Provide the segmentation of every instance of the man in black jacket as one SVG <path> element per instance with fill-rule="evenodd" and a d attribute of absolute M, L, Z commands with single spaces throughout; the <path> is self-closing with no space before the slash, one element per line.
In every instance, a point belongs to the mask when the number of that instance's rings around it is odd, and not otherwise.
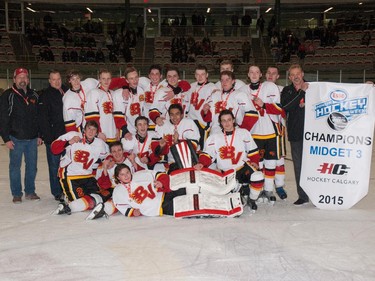
<path fill-rule="evenodd" d="M 60 73 L 53 69 L 49 74 L 49 87 L 41 91 L 39 102 L 39 107 L 38 111 L 40 123 L 40 130 L 43 141 L 45 142 L 49 173 L 50 186 L 51 192 L 55 199 L 58 200 L 61 198 L 62 191 L 57 174 L 60 160 L 60 155 L 54 155 L 51 151 L 51 143 L 60 136 L 66 133 L 64 124 L 63 113 L 63 105 L 62 98 L 67 88 L 63 85 Z"/>
<path fill-rule="evenodd" d="M 308 203 L 309 201 L 308 195 L 304 191 L 300 185 L 300 179 L 302 160 L 304 127 L 305 111 L 305 92 L 308 87 L 308 83 L 303 80 L 304 73 L 300 65 L 295 64 L 290 66 L 289 71 L 289 79 L 292 83 L 291 85 L 284 87 L 281 93 L 281 103 L 286 113 L 286 124 L 289 142 L 290 142 L 296 182 L 299 199 L 293 204 L 298 205 L 302 205 Z"/>
<path fill-rule="evenodd" d="M 25 160 L 25 184 L 24 188 L 25 194 L 25 198 L 29 200 L 40 200 L 40 198 L 35 192 L 35 181 L 37 170 L 37 146 L 42 144 L 42 140 L 38 137 L 39 130 L 38 125 L 38 116 L 37 109 L 39 96 L 35 91 L 29 88 L 29 79 L 27 69 L 23 68 L 17 68 L 14 73 L 14 83 L 12 87 L 4 92 L 0 99 L 0 124 L 1 136 L 6 146 L 10 151 L 9 156 L 10 160 L 9 169 L 10 187 L 13 198 L 13 203 L 22 203 L 21 166 L 22 157 L 24 154 Z"/>

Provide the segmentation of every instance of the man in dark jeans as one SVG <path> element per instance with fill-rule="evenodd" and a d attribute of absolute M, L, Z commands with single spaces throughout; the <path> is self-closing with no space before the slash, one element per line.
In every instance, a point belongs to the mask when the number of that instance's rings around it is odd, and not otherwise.
<path fill-rule="evenodd" d="M 62 99 L 64 94 L 67 89 L 62 83 L 61 75 L 58 71 L 52 70 L 49 74 L 49 87 L 41 91 L 39 102 L 38 114 L 39 114 L 41 137 L 45 143 L 49 173 L 50 186 L 51 192 L 55 199 L 58 200 L 62 197 L 62 191 L 57 174 L 60 160 L 60 155 L 54 155 L 51 151 L 51 143 L 60 136 L 66 133 L 63 116 L 63 104 Z"/>
<path fill-rule="evenodd" d="M 38 116 L 37 109 L 39 96 L 35 91 L 29 88 L 29 78 L 27 69 L 23 68 L 17 68 L 14 73 L 13 86 L 4 92 L 0 99 L 0 130 L 1 136 L 6 146 L 9 150 L 9 159 L 10 157 L 9 171 L 10 187 L 13 198 L 13 203 L 18 204 L 22 202 L 21 166 L 23 155 L 25 158 L 25 183 L 24 190 L 26 199 L 36 201 L 41 199 L 35 192 L 35 181 L 37 170 L 37 146 L 42 144 L 42 139 L 38 137 L 39 131 Z"/>
<path fill-rule="evenodd" d="M 299 199 L 293 205 L 302 205 L 309 202 L 309 198 L 300 185 L 300 178 L 302 161 L 303 143 L 304 124 L 305 114 L 305 92 L 307 89 L 309 84 L 303 80 L 304 73 L 300 65 L 296 64 L 290 66 L 289 71 L 289 79 L 292 83 L 291 85 L 284 87 L 281 93 L 281 103 L 286 113 L 286 124 L 289 142 L 290 142 L 296 182 Z"/>

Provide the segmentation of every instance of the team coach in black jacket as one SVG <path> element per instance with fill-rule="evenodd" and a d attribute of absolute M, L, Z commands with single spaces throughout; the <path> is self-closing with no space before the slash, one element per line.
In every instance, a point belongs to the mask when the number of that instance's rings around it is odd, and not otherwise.
<path fill-rule="evenodd" d="M 17 68 L 14 73 L 13 86 L 2 94 L 0 98 L 0 124 L 1 136 L 6 145 L 9 150 L 9 156 L 10 160 L 9 169 L 10 187 L 13 198 L 13 203 L 22 203 L 21 166 L 22 156 L 25 155 L 25 187 L 24 185 L 25 198 L 29 200 L 40 200 L 39 196 L 35 192 L 35 181 L 37 170 L 37 146 L 41 144 L 42 140 L 38 136 L 39 132 L 38 123 L 38 115 L 37 111 L 38 105 L 38 94 L 33 90 L 29 88 L 29 78 L 27 69 L 23 68 Z"/>

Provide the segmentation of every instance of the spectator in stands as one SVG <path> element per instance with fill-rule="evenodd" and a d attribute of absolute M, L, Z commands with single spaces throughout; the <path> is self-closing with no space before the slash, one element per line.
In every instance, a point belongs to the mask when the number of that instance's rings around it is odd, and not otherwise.
<path fill-rule="evenodd" d="M 241 36 L 247 36 L 249 31 L 250 26 L 252 22 L 252 20 L 251 16 L 247 10 L 245 14 L 241 19 L 241 26 L 242 24 L 241 32 Z"/>
<path fill-rule="evenodd" d="M 242 46 L 242 51 L 243 55 L 242 62 L 247 63 L 251 62 L 250 61 L 251 46 L 249 41 L 245 41 Z"/>
<path fill-rule="evenodd" d="M 180 24 L 181 34 L 183 36 L 185 36 L 186 33 L 187 19 L 185 15 L 185 13 L 182 13 Z"/>
<path fill-rule="evenodd" d="M 214 36 L 215 34 L 214 30 L 215 20 L 210 13 L 208 13 L 206 19 L 205 25 L 205 29 L 207 36 Z"/>
<path fill-rule="evenodd" d="M 140 13 L 137 17 L 136 21 L 137 33 L 137 38 L 143 38 L 144 22 L 143 16 Z"/>
<path fill-rule="evenodd" d="M 367 47 L 370 43 L 371 39 L 371 35 L 370 31 L 366 31 L 363 35 L 361 41 L 361 45 L 366 45 Z"/>
<path fill-rule="evenodd" d="M 164 36 L 169 36 L 170 32 L 169 30 L 169 26 L 168 19 L 166 18 L 164 18 L 161 24 L 161 35 Z"/>
<path fill-rule="evenodd" d="M 132 56 L 131 51 L 128 44 L 125 42 L 124 42 L 122 50 L 122 52 L 125 62 L 131 62 L 132 60 Z"/>
<path fill-rule="evenodd" d="M 236 12 L 235 11 L 231 17 L 232 31 L 233 36 L 237 36 L 237 33 L 239 25 L 239 18 Z"/>
<path fill-rule="evenodd" d="M 98 48 L 98 49 L 95 56 L 96 60 L 96 62 L 103 62 L 104 64 L 105 60 L 105 57 L 103 52 L 101 48 Z"/>
<path fill-rule="evenodd" d="M 110 50 L 109 55 L 109 59 L 111 63 L 118 63 L 118 59 L 116 54 L 114 50 Z"/>
<path fill-rule="evenodd" d="M 257 21 L 256 26 L 257 29 L 260 33 L 260 35 L 263 35 L 265 23 L 265 21 L 262 14 L 261 16 L 260 14 L 260 16 Z"/>
<path fill-rule="evenodd" d="M 84 47 L 83 46 L 80 50 L 79 57 L 79 62 L 86 62 L 87 60 L 87 53 Z"/>
<path fill-rule="evenodd" d="M 77 49 L 72 49 L 72 51 L 70 53 L 70 61 L 73 62 L 78 62 L 78 57 L 79 59 L 78 52 L 75 50 Z"/>
<path fill-rule="evenodd" d="M 87 21 L 83 26 L 84 31 L 88 33 L 93 33 L 94 29 L 90 19 L 87 20 Z"/>
<path fill-rule="evenodd" d="M 67 49 L 66 47 L 62 53 L 61 58 L 62 56 L 62 61 L 65 62 L 70 61 L 70 55 Z"/>
<path fill-rule="evenodd" d="M 86 54 L 86 58 L 87 62 L 95 62 L 96 60 L 96 55 L 94 51 L 93 51 L 91 47 L 90 47 Z"/>
<path fill-rule="evenodd" d="M 277 35 L 276 34 L 275 32 L 271 38 L 270 42 L 270 46 L 271 48 L 278 47 L 279 43 L 279 40 Z"/>

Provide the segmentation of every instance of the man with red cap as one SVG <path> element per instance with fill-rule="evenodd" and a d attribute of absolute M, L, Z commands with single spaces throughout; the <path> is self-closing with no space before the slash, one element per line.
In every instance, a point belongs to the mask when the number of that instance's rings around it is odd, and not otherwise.
<path fill-rule="evenodd" d="M 38 137 L 39 131 L 38 112 L 37 112 L 39 96 L 35 91 L 29 88 L 29 78 L 27 69 L 23 68 L 17 68 L 14 73 L 14 83 L 12 87 L 4 92 L 0 99 L 0 133 L 2 138 L 10 152 L 9 155 L 10 160 L 9 169 L 10 186 L 13 197 L 13 203 L 17 204 L 22 202 L 21 168 L 22 157 L 24 154 L 25 160 L 25 184 L 24 188 L 25 194 L 25 198 L 29 200 L 40 200 L 40 198 L 35 192 L 35 181 L 37 169 L 37 146 L 42 144 L 42 140 Z"/>

